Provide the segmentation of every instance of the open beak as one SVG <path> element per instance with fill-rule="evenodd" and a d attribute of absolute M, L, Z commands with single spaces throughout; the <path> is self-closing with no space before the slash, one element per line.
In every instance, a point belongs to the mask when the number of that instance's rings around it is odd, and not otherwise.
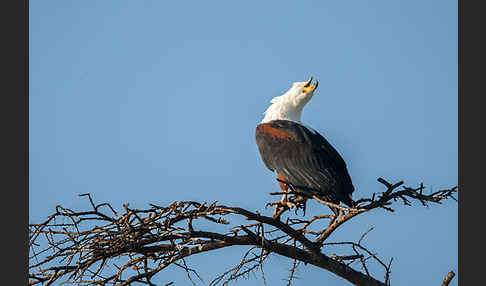
<path fill-rule="evenodd" d="M 308 87 L 312 81 L 313 78 L 311 76 L 310 78 L 306 83 L 305 81 L 304 87 Z"/>
<path fill-rule="evenodd" d="M 317 79 L 314 85 L 311 85 L 312 79 L 312 77 L 304 84 L 303 89 L 304 93 L 306 93 L 313 92 L 318 86 L 318 82 Z"/>

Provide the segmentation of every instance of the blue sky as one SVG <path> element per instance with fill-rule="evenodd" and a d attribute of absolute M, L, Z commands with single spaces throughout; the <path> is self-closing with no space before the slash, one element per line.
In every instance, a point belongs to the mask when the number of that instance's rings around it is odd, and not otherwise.
<path fill-rule="evenodd" d="M 393 181 L 404 180 L 406 185 L 415 186 L 423 181 L 430 191 L 457 185 L 457 1 L 101 1 L 31 0 L 30 5 L 29 87 L 30 91 L 30 222 L 39 222 L 52 212 L 57 204 L 76 209 L 89 207 L 86 202 L 77 198 L 77 194 L 90 192 L 97 202 L 108 201 L 119 210 L 126 201 L 137 207 L 147 207 L 149 203 L 163 204 L 178 200 L 218 201 L 228 205 L 239 205 L 254 211 L 263 209 L 266 202 L 273 198 L 267 193 L 278 190 L 274 176 L 261 161 L 254 139 L 254 130 L 271 98 L 285 92 L 294 81 L 305 81 L 310 75 L 319 80 L 318 92 L 303 111 L 303 121 L 324 135 L 344 157 L 356 189 L 355 199 L 382 190 L 378 177 Z M 401 206 L 392 214 L 377 210 L 349 223 L 332 237 L 330 241 L 355 240 L 372 225 L 376 228 L 367 236 L 368 246 L 387 259 L 393 257 L 392 285 L 438 285 L 450 269 L 457 271 L 457 202 L 448 202 L 440 206 L 406 208 Z M 187 262 L 200 269 L 206 282 L 237 261 L 246 249 L 236 248 L 194 257 Z M 311 266 L 301 266 L 294 285 L 347 285 L 344 280 Z M 292 262 L 274 255 L 266 266 L 268 285 L 282 285 Z M 158 282 L 175 281 L 177 285 L 189 285 L 183 271 L 172 268 L 158 276 Z M 237 285 L 254 285 L 262 282 L 257 279 L 239 281 Z M 329 211 L 313 204 L 313 212 Z"/>

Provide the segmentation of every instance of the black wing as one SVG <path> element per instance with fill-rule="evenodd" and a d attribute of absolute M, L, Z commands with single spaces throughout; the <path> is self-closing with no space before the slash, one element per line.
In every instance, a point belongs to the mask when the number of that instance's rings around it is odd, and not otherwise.
<path fill-rule="evenodd" d="M 280 174 L 297 188 L 309 190 L 315 192 L 321 196 L 328 197 L 336 203 L 343 202 L 347 205 L 352 206 L 351 194 L 354 190 L 351 179 L 348 173 L 345 162 L 339 154 L 322 135 L 298 123 L 285 120 L 276 120 L 258 125 L 256 131 L 256 139 L 259 150 L 265 164 L 271 171 L 276 171 Z"/>

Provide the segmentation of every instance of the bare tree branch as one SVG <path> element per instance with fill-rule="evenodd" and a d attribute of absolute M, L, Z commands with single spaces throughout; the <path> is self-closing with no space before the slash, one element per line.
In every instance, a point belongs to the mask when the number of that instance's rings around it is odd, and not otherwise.
<path fill-rule="evenodd" d="M 455 200 L 453 194 L 457 192 L 457 187 L 432 193 L 428 195 L 423 194 L 423 183 L 417 188 L 403 187 L 403 182 L 392 184 L 380 178 L 379 182 L 385 186 L 385 192 L 374 193 L 371 197 L 358 200 L 355 208 L 347 208 L 326 202 L 309 193 L 296 192 L 291 188 L 288 201 L 294 200 L 298 206 L 305 207 L 305 200 L 313 199 L 322 204 L 338 209 L 340 213 L 333 215 L 322 214 L 306 220 L 289 215 L 285 222 L 278 218 L 270 217 L 238 207 L 189 201 L 174 202 L 167 206 L 150 205 L 148 209 L 131 209 L 127 203 L 122 212 L 118 212 L 108 203 L 95 204 L 89 194 L 81 194 L 89 200 L 90 210 L 74 211 L 57 205 L 56 211 L 40 224 L 30 224 L 30 248 L 29 285 L 43 284 L 50 285 L 59 279 L 80 285 L 129 285 L 134 282 L 154 286 L 152 280 L 155 275 L 172 265 L 183 270 L 194 285 L 203 279 L 196 270 L 188 266 L 186 259 L 193 255 L 233 246 L 246 246 L 250 247 L 238 264 L 212 280 L 209 285 L 224 285 L 257 271 L 261 273 L 262 280 L 265 285 L 264 261 L 273 253 L 289 258 L 293 261 L 286 285 L 291 285 L 299 263 L 311 264 L 334 274 L 356 285 L 390 285 L 391 259 L 388 264 L 361 243 L 373 227 L 363 234 L 358 241 L 327 242 L 333 232 L 352 218 L 375 209 L 393 211 L 392 204 L 397 201 L 409 206 L 416 200 L 425 206 L 451 198 Z M 369 270 L 368 263 L 378 263 L 386 272 L 382 281 L 373 277 Z M 195 221 L 205 221 L 211 224 L 230 227 L 227 232 L 216 232 L 209 227 L 199 230 Z M 321 251 L 333 246 L 350 247 L 346 253 L 329 256 Z M 251 221 L 247 224 L 230 225 L 235 216 Z M 365 273 L 353 269 L 350 265 L 357 261 Z M 447 285 L 455 274 L 451 271 L 442 285 Z M 318 227 L 317 221 L 329 220 L 327 227 Z M 289 209 L 282 209 L 281 214 Z M 169 281 L 166 285 L 174 283 Z"/>

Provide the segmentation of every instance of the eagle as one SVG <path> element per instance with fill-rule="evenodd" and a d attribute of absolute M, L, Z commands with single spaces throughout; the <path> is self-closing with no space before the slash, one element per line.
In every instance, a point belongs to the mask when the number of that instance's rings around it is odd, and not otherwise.
<path fill-rule="evenodd" d="M 288 91 L 282 95 L 273 98 L 270 105 L 264 113 L 264 119 L 256 126 L 256 141 L 262 160 L 267 168 L 276 173 L 278 183 L 284 194 L 278 203 L 281 209 L 286 206 L 290 208 L 296 206 L 287 200 L 288 188 L 298 193 L 305 193 L 323 200 L 337 205 L 341 202 L 350 207 L 354 206 L 352 195 L 354 188 L 344 160 L 332 145 L 318 132 L 312 128 L 305 125 L 301 122 L 301 116 L 304 106 L 311 100 L 318 85 L 318 80 L 312 86 L 312 76 L 307 82 L 294 82 Z M 339 211 L 335 208 L 329 207 L 337 215 Z M 274 217 L 279 215 L 276 207 Z M 304 200 L 304 213 L 305 211 L 305 198 Z"/>

